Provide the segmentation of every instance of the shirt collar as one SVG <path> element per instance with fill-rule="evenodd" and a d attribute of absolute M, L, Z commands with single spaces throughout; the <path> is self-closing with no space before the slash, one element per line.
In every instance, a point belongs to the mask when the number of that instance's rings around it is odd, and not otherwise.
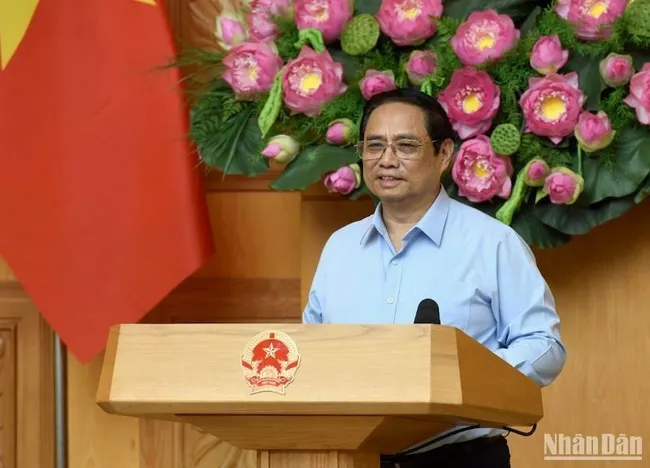
<path fill-rule="evenodd" d="M 441 245 L 442 239 L 450 205 L 450 198 L 442 186 L 439 194 L 424 215 L 406 235 L 405 238 L 409 238 L 415 230 L 419 230 L 432 240 L 437 246 Z M 381 215 L 381 203 L 379 203 L 370 219 L 370 224 L 364 232 L 359 243 L 363 244 L 369 239 L 374 232 L 388 238 L 387 231 Z"/>

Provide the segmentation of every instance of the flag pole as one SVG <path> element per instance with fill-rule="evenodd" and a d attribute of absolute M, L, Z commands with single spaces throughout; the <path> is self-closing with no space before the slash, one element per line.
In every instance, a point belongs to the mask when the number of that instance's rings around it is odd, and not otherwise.
<path fill-rule="evenodd" d="M 68 468 L 67 417 L 67 367 L 66 348 L 57 333 L 54 333 L 54 382 L 55 404 L 55 468 Z"/>

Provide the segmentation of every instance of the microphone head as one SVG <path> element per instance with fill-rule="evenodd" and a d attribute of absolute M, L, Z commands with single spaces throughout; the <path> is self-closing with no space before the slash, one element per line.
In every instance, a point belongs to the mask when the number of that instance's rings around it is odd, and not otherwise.
<path fill-rule="evenodd" d="M 432 299 L 428 298 L 421 301 L 418 307 L 415 318 L 414 323 L 419 324 L 440 324 L 439 305 Z"/>

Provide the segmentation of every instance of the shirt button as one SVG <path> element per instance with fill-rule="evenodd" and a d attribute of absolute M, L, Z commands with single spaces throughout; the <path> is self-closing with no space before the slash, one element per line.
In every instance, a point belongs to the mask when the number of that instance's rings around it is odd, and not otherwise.
<path fill-rule="evenodd" d="M 394 299 L 392 298 L 388 298 L 387 301 L 390 305 L 391 304 L 394 302 Z"/>
<path fill-rule="evenodd" d="M 391 262 L 393 266 L 396 266 L 400 263 L 396 260 L 392 260 L 392 262 Z"/>

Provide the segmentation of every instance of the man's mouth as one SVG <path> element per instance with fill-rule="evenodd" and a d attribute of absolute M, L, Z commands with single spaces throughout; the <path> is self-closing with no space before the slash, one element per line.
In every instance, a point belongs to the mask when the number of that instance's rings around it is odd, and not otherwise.
<path fill-rule="evenodd" d="M 398 177 L 394 176 L 383 175 L 385 176 L 379 176 L 378 178 L 378 182 L 379 186 L 385 189 L 390 189 L 398 186 L 398 185 L 404 180 Z"/>

